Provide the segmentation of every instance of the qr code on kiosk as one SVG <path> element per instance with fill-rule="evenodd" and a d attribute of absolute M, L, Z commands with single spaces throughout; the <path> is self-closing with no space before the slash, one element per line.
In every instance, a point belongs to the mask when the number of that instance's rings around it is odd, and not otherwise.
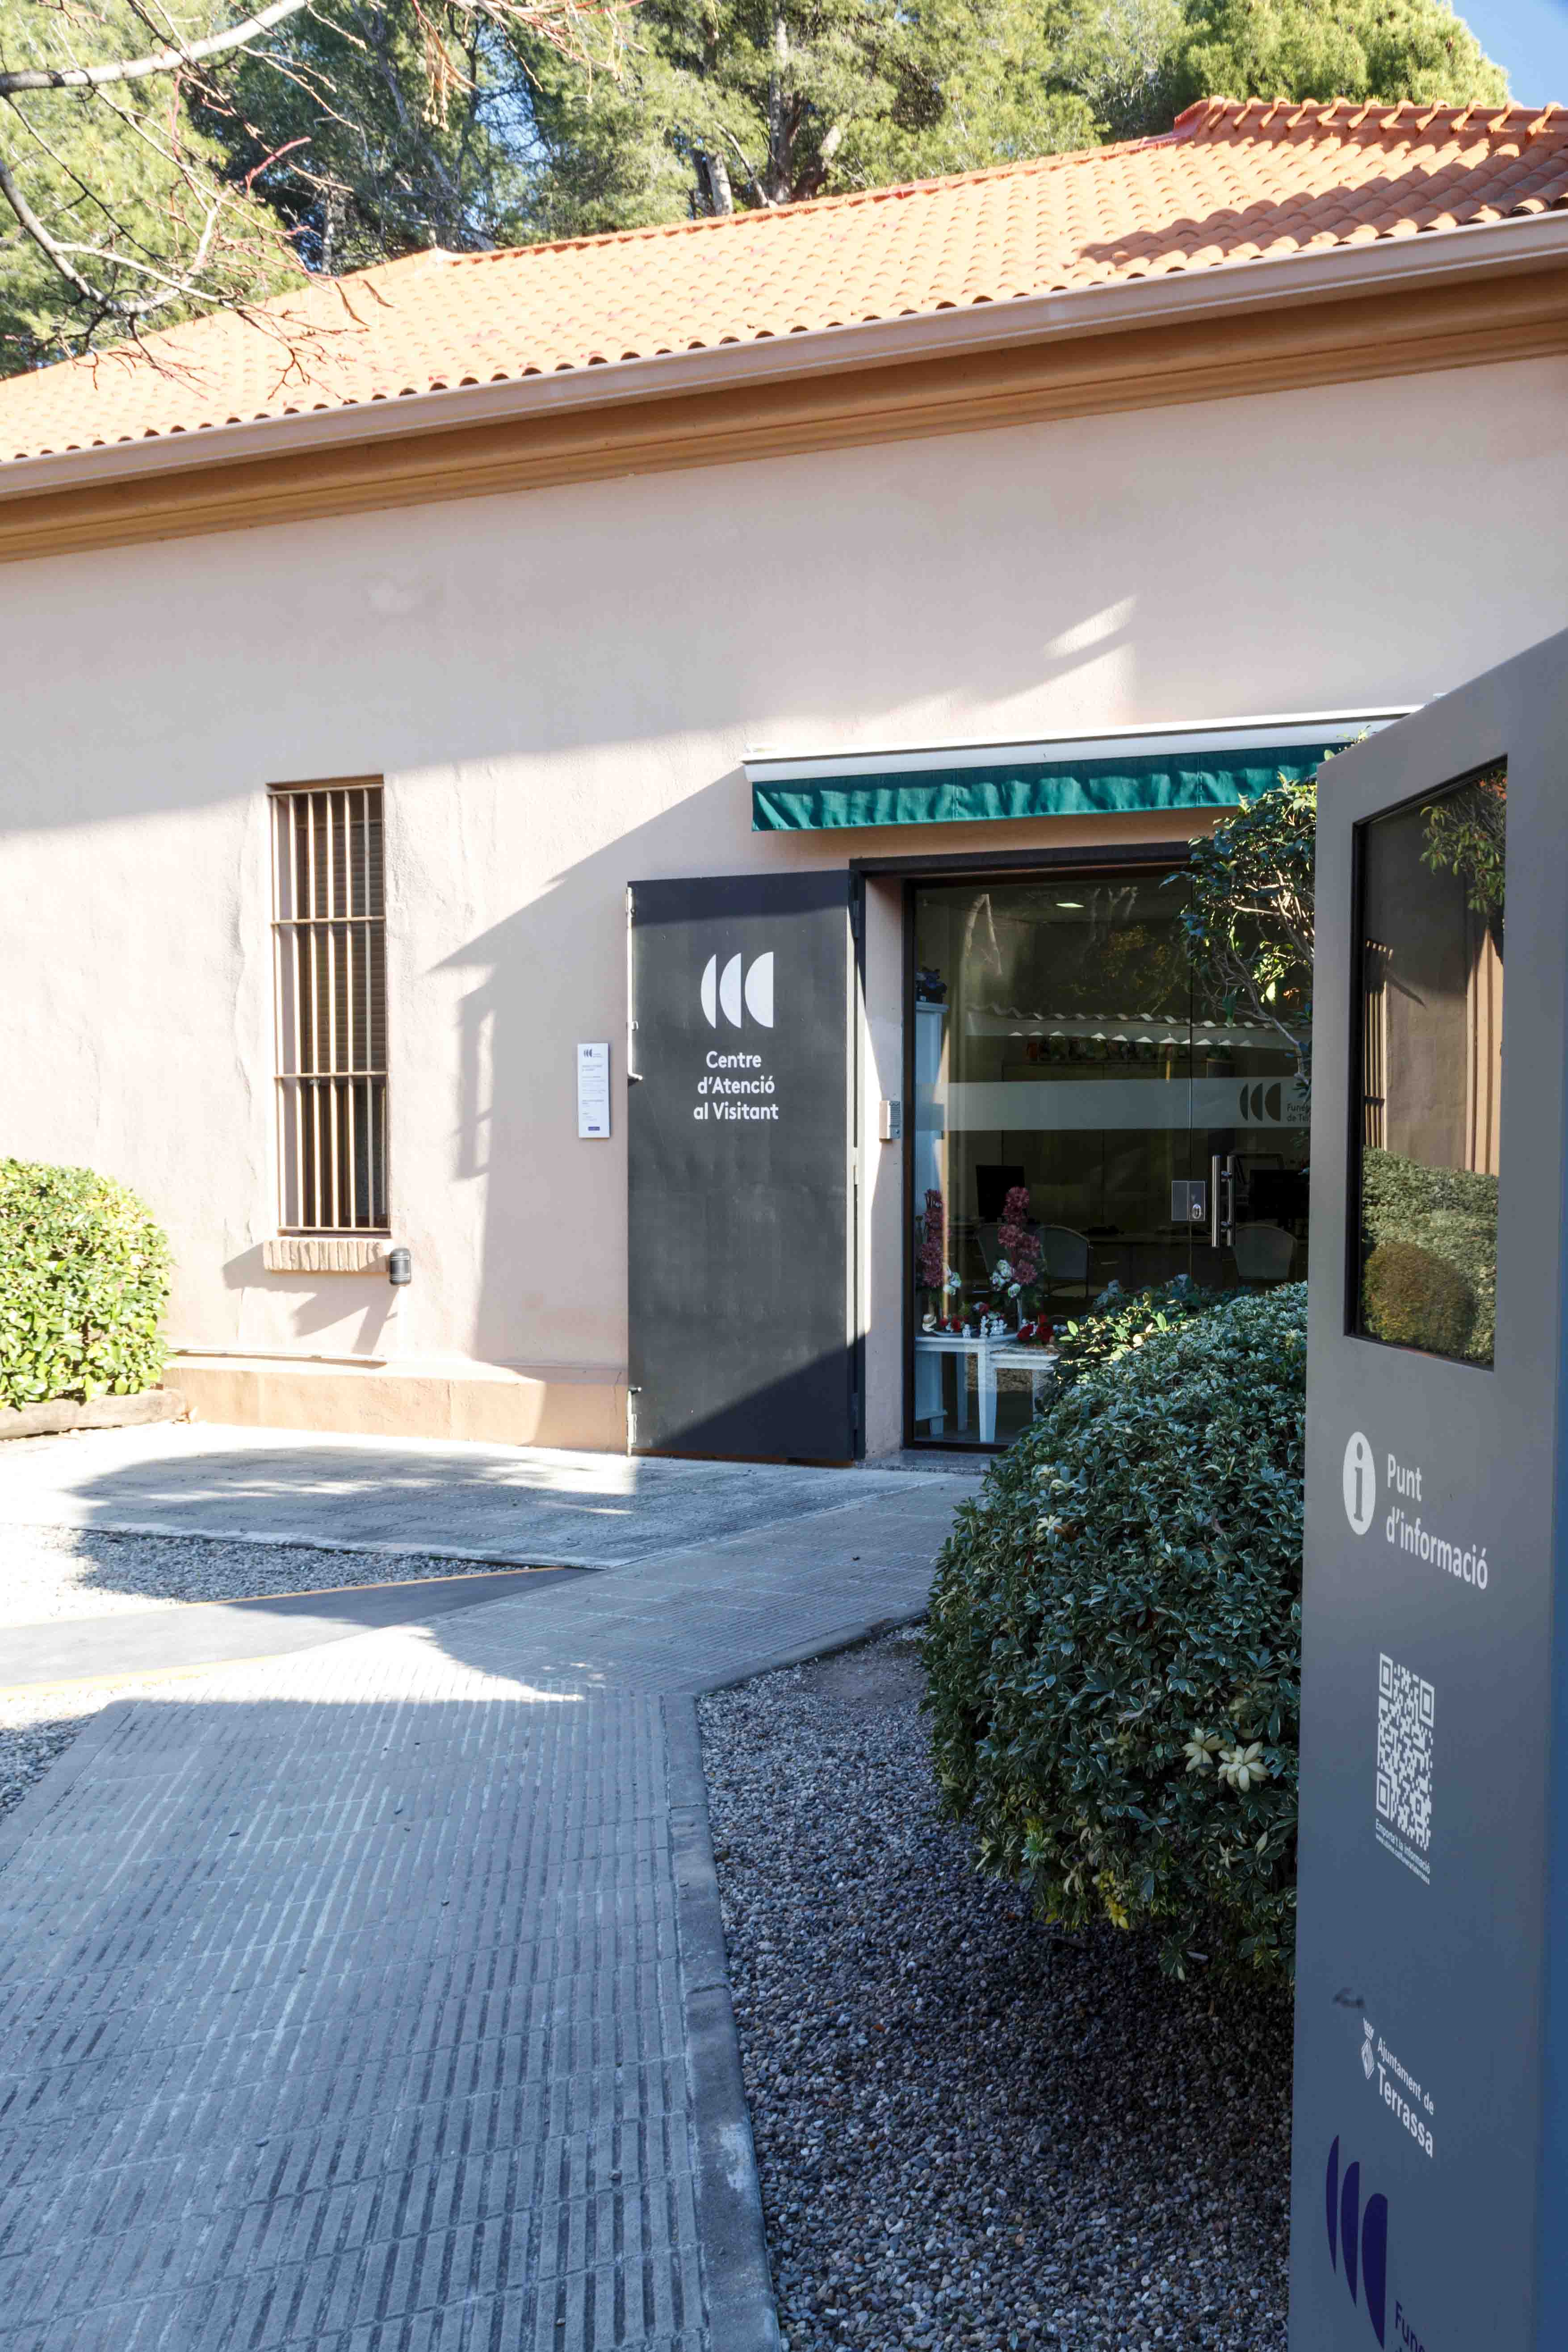
<path fill-rule="evenodd" d="M 1384 1654 L 1380 1655 L 1375 1787 L 1377 1812 L 1409 1847 L 1425 1856 L 1430 1844 L 1431 1830 L 1435 1696 L 1433 1685 Z"/>

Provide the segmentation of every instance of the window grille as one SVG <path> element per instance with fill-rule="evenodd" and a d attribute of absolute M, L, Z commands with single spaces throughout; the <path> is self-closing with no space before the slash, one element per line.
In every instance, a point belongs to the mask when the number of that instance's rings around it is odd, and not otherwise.
<path fill-rule="evenodd" d="M 388 1230 L 386 1122 L 386 1010 L 382 787 L 377 782 L 272 789 L 271 796 L 280 1230 L 285 1233 L 384 1232 Z"/>

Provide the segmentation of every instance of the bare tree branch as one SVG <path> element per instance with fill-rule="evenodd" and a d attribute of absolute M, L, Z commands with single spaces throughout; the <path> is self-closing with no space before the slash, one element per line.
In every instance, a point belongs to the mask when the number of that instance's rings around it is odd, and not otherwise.
<path fill-rule="evenodd" d="M 760 207 L 771 208 L 772 199 L 763 184 L 758 173 L 735 136 L 727 127 L 721 127 L 721 134 L 734 150 Z M 732 204 L 725 208 L 732 209 Z"/>
<path fill-rule="evenodd" d="M 173 73 L 242 48 L 308 6 L 308 0 L 273 0 L 273 4 L 240 25 L 197 41 L 132 60 L 114 60 L 93 66 L 0 72 L 0 97 L 44 89 L 98 88 Z"/>
<path fill-rule="evenodd" d="M 33 241 L 66 281 L 88 300 L 95 302 L 100 299 L 90 284 L 73 266 L 66 249 L 50 234 L 27 200 L 12 172 L 3 152 L 0 152 L 0 194 L 12 210 L 26 235 Z"/>
<path fill-rule="evenodd" d="M 377 74 L 434 203 L 430 219 L 442 242 L 488 244 L 480 221 L 468 221 L 461 152 L 455 167 L 405 105 L 389 44 L 412 42 L 427 80 L 424 122 L 441 125 L 454 93 L 471 93 L 486 41 L 542 40 L 590 72 L 600 60 L 618 70 L 625 13 L 637 0 L 385 0 L 367 10 L 352 0 L 271 0 L 237 23 L 205 31 L 226 0 L 123 0 L 145 53 L 103 57 L 110 22 L 99 0 L 44 0 L 16 21 L 37 27 L 30 46 L 0 70 L 0 207 L 57 281 L 58 300 L 32 299 L 47 320 L 43 336 L 26 323 L 18 340 L 28 359 L 90 349 L 101 331 L 117 326 L 137 349 L 148 322 L 213 307 L 259 319 L 259 304 L 305 268 L 305 255 L 334 266 L 332 226 L 346 194 L 335 172 L 307 161 L 308 137 L 265 143 L 230 95 L 257 67 L 277 74 L 305 93 L 319 121 L 353 128 L 319 46 L 321 33 L 361 52 Z M 79 110 L 98 107 L 114 119 L 117 143 L 107 166 Z M 292 208 L 267 183 L 283 155 L 301 204 Z M 233 130 L 256 142 L 251 156 L 233 161 Z M 132 94 L 167 89 L 168 110 Z M 23 110 L 26 100 L 55 111 L 44 121 Z"/>

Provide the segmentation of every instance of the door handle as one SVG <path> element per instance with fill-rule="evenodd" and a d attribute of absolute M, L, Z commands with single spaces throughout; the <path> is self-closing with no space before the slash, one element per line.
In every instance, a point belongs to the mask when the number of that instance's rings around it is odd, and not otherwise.
<path fill-rule="evenodd" d="M 1235 1154 L 1211 1154 L 1211 1246 L 1217 1250 L 1234 1244 L 1236 1167 Z"/>

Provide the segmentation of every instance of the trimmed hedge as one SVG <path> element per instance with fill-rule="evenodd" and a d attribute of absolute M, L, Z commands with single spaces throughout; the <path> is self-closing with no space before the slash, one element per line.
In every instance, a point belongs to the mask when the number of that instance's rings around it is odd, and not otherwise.
<path fill-rule="evenodd" d="M 1366 1263 L 1363 1277 L 1364 1322 L 1371 1334 L 1386 1341 L 1434 1350 L 1454 1357 L 1463 1355 L 1476 1321 L 1476 1297 L 1469 1285 L 1454 1265 L 1412 1242 L 1390 1240 L 1377 1244 Z"/>
<path fill-rule="evenodd" d="M 979 1867 L 1025 1885 L 1046 1916 L 1072 1928 L 1100 1918 L 1157 1929 L 1163 1966 L 1180 1977 L 1204 1962 L 1242 1965 L 1284 1983 L 1293 1969 L 1306 1334 L 1305 1287 L 1228 1297 L 1201 1315 L 1080 1373 L 991 1471 L 977 1500 L 962 1505 L 938 1564 L 923 1650 L 936 1772 L 948 1811 L 974 1828 Z"/>
<path fill-rule="evenodd" d="M 169 1290 L 169 1255 L 166 1239 L 137 1196 L 116 1181 L 84 1169 L 58 1167 L 0 1159 L 0 1406 L 18 1407 L 58 1400 L 86 1402 L 102 1393 L 131 1394 L 158 1385 L 164 1360 L 161 1327 Z"/>
<path fill-rule="evenodd" d="M 1496 1175 L 1426 1167 L 1402 1155 L 1370 1147 L 1363 1152 L 1362 1174 L 1362 1225 L 1374 1251 L 1394 1243 L 1412 1244 L 1448 1265 L 1468 1286 L 1474 1302 L 1473 1321 L 1461 1349 L 1467 1360 L 1491 1363 L 1494 1346 L 1499 1184 Z M 1432 1347 L 1440 1343 L 1428 1339 L 1415 1343 Z"/>

